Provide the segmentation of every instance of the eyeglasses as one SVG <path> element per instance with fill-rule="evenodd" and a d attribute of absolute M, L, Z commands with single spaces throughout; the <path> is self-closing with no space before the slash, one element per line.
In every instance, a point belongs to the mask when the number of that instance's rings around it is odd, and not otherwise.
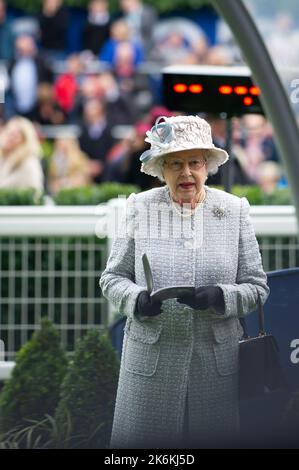
<path fill-rule="evenodd" d="M 186 160 L 174 159 L 169 161 L 165 161 L 164 164 L 167 167 L 172 171 L 177 172 L 177 171 L 181 171 L 186 163 L 187 162 L 189 167 L 191 171 L 195 171 L 200 169 L 205 165 L 206 161 L 206 159 L 202 158 L 194 158 L 190 160 Z"/>

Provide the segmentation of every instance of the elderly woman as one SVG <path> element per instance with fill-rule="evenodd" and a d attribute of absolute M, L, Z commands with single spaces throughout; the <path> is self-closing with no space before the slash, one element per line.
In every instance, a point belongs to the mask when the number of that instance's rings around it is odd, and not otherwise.
<path fill-rule="evenodd" d="M 157 120 L 156 124 L 146 135 L 151 148 L 141 155 L 142 171 L 166 181 L 167 185 L 129 196 L 123 229 L 116 238 L 100 283 L 104 296 L 114 303 L 119 311 L 127 315 L 119 381 L 112 434 L 111 447 L 180 447 L 184 444 L 198 446 L 229 445 L 237 441 L 239 428 L 238 384 L 238 344 L 241 333 L 239 319 L 256 308 L 259 296 L 264 303 L 269 292 L 254 231 L 248 215 L 249 207 L 247 200 L 206 186 L 205 182 L 209 173 L 213 173 L 229 159 L 227 153 L 213 145 L 209 123 L 197 116 L 176 116 Z M 142 253 L 146 253 L 152 268 L 155 290 L 172 286 L 194 286 L 193 295 L 163 300 L 152 300 L 147 290 L 142 261 Z"/>
<path fill-rule="evenodd" d="M 37 133 L 33 125 L 28 119 L 21 117 L 14 117 L 4 126 L 0 133 L 0 188 L 31 188 L 41 192 L 43 189 L 43 182 L 44 178 L 40 159 L 42 152 Z"/>

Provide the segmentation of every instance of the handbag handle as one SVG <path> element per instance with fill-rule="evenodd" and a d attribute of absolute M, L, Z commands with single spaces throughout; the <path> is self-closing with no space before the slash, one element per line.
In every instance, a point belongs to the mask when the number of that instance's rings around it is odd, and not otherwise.
<path fill-rule="evenodd" d="M 266 334 L 265 330 L 264 313 L 263 305 L 262 303 L 261 296 L 258 290 L 257 289 L 258 297 L 258 309 L 259 329 L 259 336 L 265 336 Z M 239 320 L 243 330 L 243 335 L 244 339 L 248 339 L 249 337 L 247 329 L 246 321 L 244 317 L 240 318 L 239 319 Z"/>

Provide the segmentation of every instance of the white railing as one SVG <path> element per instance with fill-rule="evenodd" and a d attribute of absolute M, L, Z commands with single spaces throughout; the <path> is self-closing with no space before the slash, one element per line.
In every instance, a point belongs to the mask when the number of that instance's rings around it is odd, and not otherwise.
<path fill-rule="evenodd" d="M 6 347 L 5 356 L 7 361 L 13 361 L 17 350 L 27 341 L 33 331 L 38 329 L 41 316 L 46 315 L 54 322 L 56 327 L 60 330 L 62 345 L 69 350 L 73 349 L 75 342 L 87 329 L 104 327 L 112 323 L 114 314 L 113 310 L 102 296 L 98 284 L 99 277 L 105 266 L 111 240 L 106 238 L 111 212 L 117 207 L 120 215 L 126 199 L 120 198 L 98 206 L 82 206 L 0 207 L 0 337 L 4 342 Z M 292 206 L 252 206 L 251 216 L 259 242 L 264 265 L 266 271 L 283 268 L 299 266 L 299 251 L 295 210 Z M 4 367 L 0 366 L 0 379 L 9 375 L 13 363 L 6 362 Z M 100 233 L 101 239 L 95 236 Z"/>
<path fill-rule="evenodd" d="M 96 206 L 20 206 L 0 207 L 0 236 L 13 235 L 43 236 L 62 235 L 80 235 L 91 236 L 95 235 L 96 225 L 100 223 L 104 226 L 111 210 L 124 207 L 125 202 L 124 198 L 110 200 L 107 204 L 103 204 Z M 250 213 L 257 237 L 268 236 L 296 236 L 298 232 L 296 218 L 295 210 L 293 206 L 251 206 Z M 103 229 L 103 236 L 105 236 L 105 229 Z"/>
<path fill-rule="evenodd" d="M 18 236 L 63 236 L 91 236 L 95 235 L 95 227 L 100 216 L 100 210 L 96 211 L 95 206 L 10 206 L 0 207 L 0 237 L 9 235 Z M 105 214 L 105 208 L 106 204 L 103 208 Z"/>

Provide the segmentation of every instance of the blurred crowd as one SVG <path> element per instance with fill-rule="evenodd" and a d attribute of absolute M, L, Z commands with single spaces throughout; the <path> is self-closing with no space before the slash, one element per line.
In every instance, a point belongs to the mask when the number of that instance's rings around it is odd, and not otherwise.
<path fill-rule="evenodd" d="M 161 184 L 153 178 L 140 172 L 139 156 L 146 149 L 145 134 L 152 126 L 159 115 L 174 114 L 162 106 L 160 69 L 165 65 L 184 64 L 231 65 L 242 62 L 242 58 L 232 46 L 230 37 L 219 28 L 218 42 L 211 45 L 201 25 L 183 18 L 160 19 L 155 9 L 139 0 L 119 0 L 119 13 L 111 16 L 108 0 L 89 0 L 86 19 L 81 35 L 82 51 L 67 54 L 67 33 L 70 13 L 62 0 L 43 0 L 40 13 L 33 21 L 14 28 L 7 16 L 7 6 L 5 0 L 0 0 L 0 73 L 5 91 L 5 100 L 1 106 L 0 137 L 0 188 L 15 187 L 30 187 L 53 194 L 63 188 L 80 186 L 107 181 L 137 184 L 144 190 Z M 234 169 L 234 184 L 258 184 L 269 194 L 276 188 L 287 184 L 275 144 L 271 127 L 264 117 L 259 115 L 247 115 L 232 121 L 232 146 L 231 151 Z M 205 115 L 212 127 L 215 144 L 225 148 L 227 135 L 226 121 L 219 116 Z M 221 172 L 209 180 L 210 184 L 222 184 Z"/>

